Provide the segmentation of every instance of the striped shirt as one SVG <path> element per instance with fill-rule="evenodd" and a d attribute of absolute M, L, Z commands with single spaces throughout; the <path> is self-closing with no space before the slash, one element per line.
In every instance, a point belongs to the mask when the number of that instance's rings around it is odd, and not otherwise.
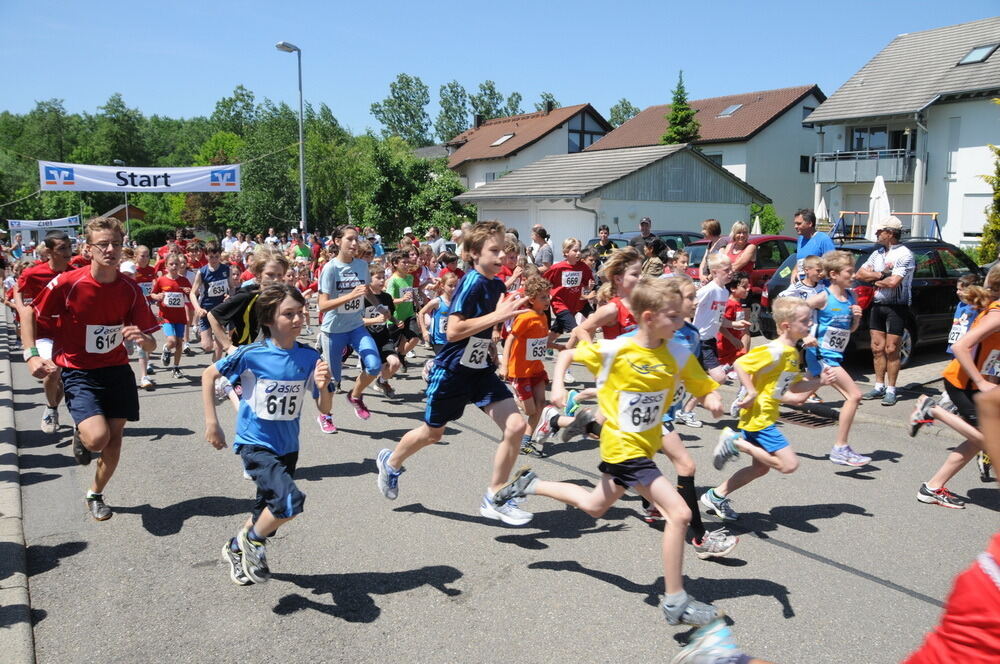
<path fill-rule="evenodd" d="M 879 272 L 890 271 L 892 276 L 900 276 L 903 280 L 894 288 L 887 288 L 877 287 L 875 291 L 874 302 L 878 304 L 896 304 L 909 305 L 911 301 L 911 289 L 915 266 L 915 260 L 912 252 L 905 246 L 897 244 L 887 248 L 881 245 L 870 255 L 861 268 Z"/>

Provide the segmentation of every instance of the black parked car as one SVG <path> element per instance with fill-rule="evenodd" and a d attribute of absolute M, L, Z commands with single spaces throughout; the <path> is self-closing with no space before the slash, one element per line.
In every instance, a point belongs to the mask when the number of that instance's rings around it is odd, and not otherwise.
<path fill-rule="evenodd" d="M 946 242 L 930 239 L 913 239 L 902 242 L 914 255 L 916 266 L 912 284 L 912 301 L 909 320 L 901 344 L 901 367 L 907 364 L 916 345 L 947 342 L 957 301 L 956 288 L 958 278 L 971 273 L 982 274 L 982 270 L 959 248 Z M 789 279 L 797 257 L 793 253 L 782 265 L 767 283 L 761 299 L 760 328 L 766 338 L 772 339 L 778 336 L 769 304 L 789 286 Z M 877 246 L 866 240 L 847 240 L 836 248 L 855 254 L 855 267 L 860 268 Z M 861 306 L 867 312 L 875 291 L 871 284 L 855 280 L 852 288 Z M 856 349 L 870 349 L 867 313 L 851 339 L 851 346 Z"/>
<path fill-rule="evenodd" d="M 679 250 L 703 238 L 701 233 L 693 231 L 659 230 L 654 230 L 650 232 L 658 237 L 666 243 L 669 249 Z M 614 233 L 609 235 L 609 239 L 618 248 L 629 246 L 629 242 L 634 238 L 639 236 L 641 232 L 633 231 L 634 232 Z M 593 238 L 588 241 L 587 246 L 592 246 L 598 242 L 600 238 Z"/>

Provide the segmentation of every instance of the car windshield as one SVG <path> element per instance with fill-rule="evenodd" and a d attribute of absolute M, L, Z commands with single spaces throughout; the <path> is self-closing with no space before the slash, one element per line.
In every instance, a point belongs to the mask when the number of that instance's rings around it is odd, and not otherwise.
<path fill-rule="evenodd" d="M 688 254 L 688 264 L 694 266 L 700 265 L 708 246 L 707 242 L 700 244 L 695 244 L 689 245 L 684 249 Z"/>

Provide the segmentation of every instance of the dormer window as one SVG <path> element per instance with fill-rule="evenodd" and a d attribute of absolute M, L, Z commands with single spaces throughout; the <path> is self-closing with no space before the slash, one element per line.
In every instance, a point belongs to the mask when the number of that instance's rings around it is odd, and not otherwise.
<path fill-rule="evenodd" d="M 971 49 L 956 65 L 964 65 L 982 62 L 988 59 L 997 49 L 1000 44 L 996 43 L 993 44 L 978 46 Z"/>
<path fill-rule="evenodd" d="M 500 146 L 501 145 L 513 137 L 515 133 L 509 133 L 503 135 L 492 143 L 491 143 L 490 147 Z"/>
<path fill-rule="evenodd" d="M 738 103 L 729 106 L 719 113 L 717 117 L 722 118 L 731 116 L 742 107 L 742 103 Z"/>

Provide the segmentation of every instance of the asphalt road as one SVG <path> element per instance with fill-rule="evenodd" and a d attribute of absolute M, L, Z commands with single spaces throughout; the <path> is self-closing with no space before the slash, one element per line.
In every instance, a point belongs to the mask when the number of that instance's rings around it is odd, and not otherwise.
<path fill-rule="evenodd" d="M 93 471 L 74 465 L 68 425 L 55 437 L 38 432 L 42 399 L 39 386 L 14 359 L 16 419 L 37 661 L 70 662 L 388 661 L 443 662 L 668 661 L 691 630 L 667 626 L 657 605 L 663 590 L 659 531 L 638 519 L 639 498 L 628 496 L 598 521 L 546 498 L 533 498 L 524 505 L 537 516 L 526 528 L 506 527 L 479 517 L 478 502 L 486 482 L 498 432 L 475 408 L 448 430 L 443 442 L 411 458 L 396 502 L 386 501 L 376 489 L 374 456 L 419 422 L 424 404 L 418 370 L 398 382 L 400 398 L 366 397 L 374 416 L 364 423 L 351 414 L 342 395 L 335 397 L 336 436 L 321 435 L 309 410 L 304 418 L 298 484 L 308 496 L 304 514 L 281 531 L 268 547 L 274 578 L 268 584 L 243 588 L 232 585 L 218 550 L 244 519 L 254 492 L 231 451 L 214 451 L 204 440 L 196 369 L 206 363 L 201 357 L 183 360 L 190 380 L 177 381 L 160 372 L 158 390 L 141 394 L 142 421 L 128 426 L 121 465 L 105 496 L 117 514 L 105 523 L 92 522 L 82 501 Z M 915 490 L 938 466 L 955 438 L 939 430 L 908 439 L 903 424 L 912 401 L 889 409 L 865 403 L 852 437 L 855 448 L 876 460 L 863 470 L 834 466 L 824 459 L 836 431 L 826 419 L 806 416 L 780 424 L 802 459 L 799 471 L 791 476 L 768 475 L 733 496 L 744 518 L 730 529 L 742 539 L 729 559 L 702 562 L 686 550 L 685 585 L 694 597 L 715 603 L 731 616 L 738 641 L 747 653 L 779 662 L 897 662 L 916 646 L 938 617 L 953 576 L 971 562 L 1000 522 L 997 486 L 981 484 L 971 464 L 950 486 L 973 501 L 964 512 L 918 504 Z M 552 457 L 530 463 L 542 477 L 591 484 L 598 475 L 596 443 L 555 444 Z M 724 477 L 711 467 L 710 452 L 722 422 L 681 431 L 699 465 L 698 486 L 709 487 Z M 232 433 L 233 412 L 227 405 L 219 408 L 226 431 Z"/>

